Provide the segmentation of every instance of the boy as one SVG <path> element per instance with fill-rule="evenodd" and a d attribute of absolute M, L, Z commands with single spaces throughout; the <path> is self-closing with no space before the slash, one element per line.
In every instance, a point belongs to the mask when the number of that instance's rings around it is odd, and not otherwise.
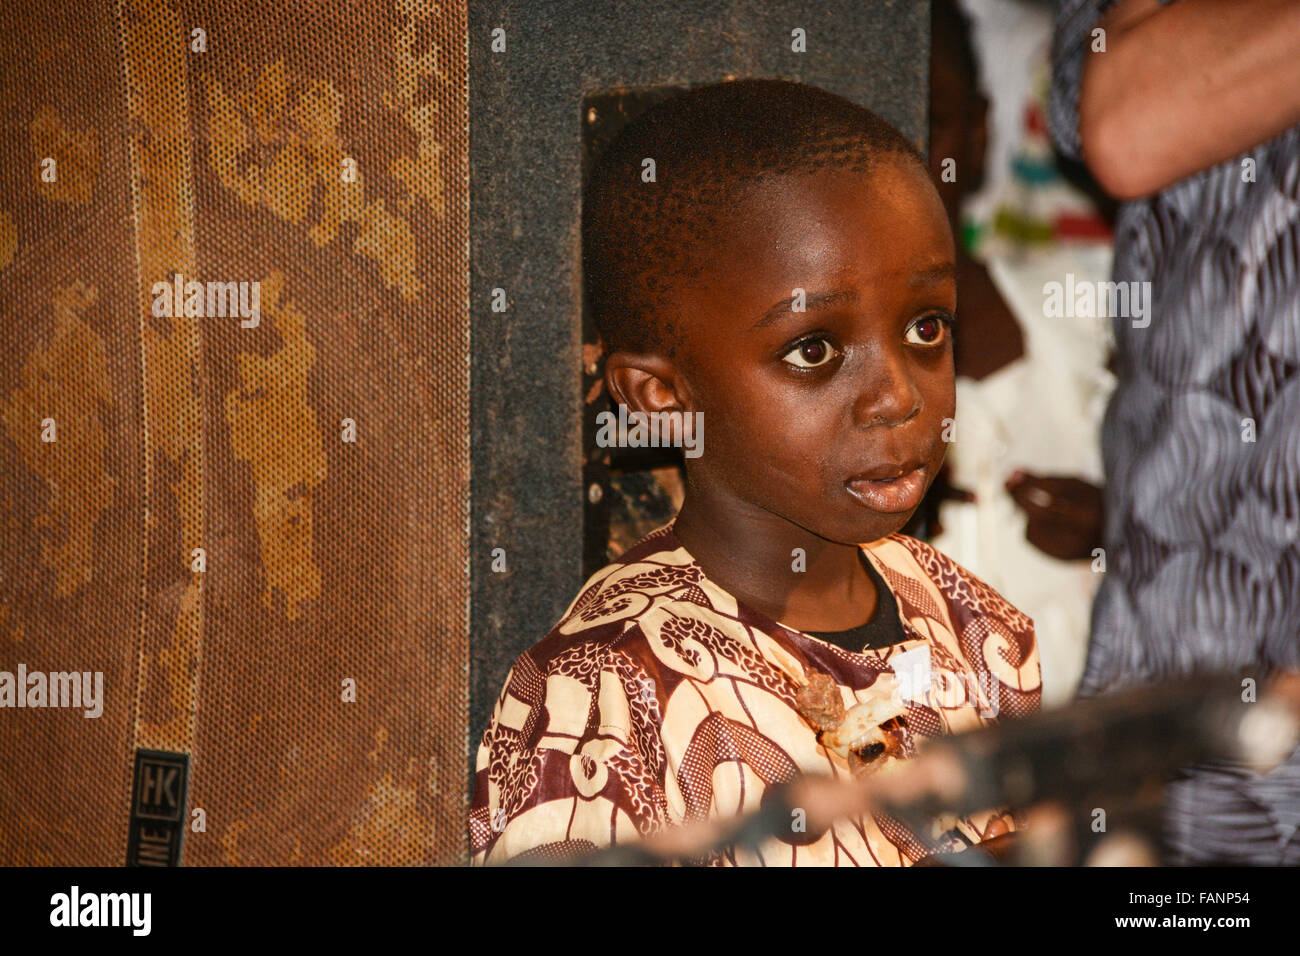
<path fill-rule="evenodd" d="M 627 127 L 594 167 L 584 201 L 584 276 L 607 354 L 605 383 L 614 399 L 634 412 L 700 414 L 709 427 L 700 456 L 686 459 L 686 494 L 679 515 L 591 578 L 549 635 L 515 662 L 480 745 L 469 824 L 475 865 L 525 856 L 553 860 L 705 817 L 728 817 L 758 809 L 765 787 L 800 773 L 864 774 L 914 754 L 916 738 L 980 727 L 999 713 L 1022 717 L 1040 704 L 1040 676 L 1032 623 L 985 585 L 922 543 L 898 534 L 940 468 L 955 406 L 951 335 L 955 300 L 953 238 L 923 158 L 895 129 L 865 109 L 816 88 L 778 80 L 743 80 L 698 88 L 656 106 Z M 884 814 L 867 814 L 815 835 L 799 831 L 711 856 L 714 864 L 911 865 L 935 846 Z M 992 811 L 948 823 L 953 845 L 979 842 L 1015 829 L 1010 815 Z"/>

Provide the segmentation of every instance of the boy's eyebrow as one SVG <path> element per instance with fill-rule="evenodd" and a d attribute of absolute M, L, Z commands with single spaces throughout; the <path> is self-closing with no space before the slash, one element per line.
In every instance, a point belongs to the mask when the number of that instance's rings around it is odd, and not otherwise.
<path fill-rule="evenodd" d="M 805 311 L 845 304 L 855 303 L 860 299 L 856 290 L 838 290 L 829 292 L 805 293 Z M 955 280 L 955 265 L 951 262 L 944 262 L 914 272 L 908 279 L 908 285 L 913 286 L 933 284 L 944 281 Z M 793 295 L 776 303 L 752 326 L 751 330 L 765 327 L 792 313 Z"/>
<path fill-rule="evenodd" d="M 934 283 L 947 280 L 955 280 L 955 265 L 951 262 L 943 262 L 913 273 L 909 280 L 909 285 L 915 286 Z"/>
<path fill-rule="evenodd" d="M 805 293 L 805 311 L 848 303 L 855 303 L 860 298 L 855 290 L 839 290 L 830 292 L 812 293 Z M 791 296 L 778 302 L 768 309 L 760 319 L 752 326 L 751 330 L 765 327 L 790 314 L 795 297 Z"/>

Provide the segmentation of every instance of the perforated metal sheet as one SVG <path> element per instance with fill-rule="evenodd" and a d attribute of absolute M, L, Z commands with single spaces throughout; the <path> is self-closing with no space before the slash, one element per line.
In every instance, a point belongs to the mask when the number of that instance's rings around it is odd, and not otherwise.
<path fill-rule="evenodd" d="M 21 0 L 0 10 L 0 322 L 0 670 L 103 672 L 103 715 L 54 708 L 0 709 L 0 863 L 120 865 L 125 855 L 132 753 L 138 746 L 193 754 L 190 807 L 203 809 L 207 832 L 186 833 L 185 864 L 455 863 L 464 860 L 468 615 L 469 412 L 467 43 L 465 4 L 402 2 L 98 2 L 58 4 Z M 154 284 L 179 274 L 201 282 L 260 282 L 260 324 L 245 329 L 235 317 L 153 315 Z M 56 159 L 57 180 L 41 181 L 45 157 Z M 42 421 L 55 419 L 57 441 L 42 442 Z"/>

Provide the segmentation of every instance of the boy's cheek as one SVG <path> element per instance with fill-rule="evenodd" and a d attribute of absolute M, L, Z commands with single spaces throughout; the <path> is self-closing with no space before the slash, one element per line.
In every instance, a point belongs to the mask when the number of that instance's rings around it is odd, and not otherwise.
<path fill-rule="evenodd" d="M 934 427 L 936 433 L 941 435 L 946 431 L 952 431 L 948 426 L 955 420 L 956 403 L 955 394 L 955 383 L 951 376 L 947 379 L 946 388 L 940 389 L 936 395 L 927 404 L 933 409 L 932 414 L 937 423 Z M 952 439 L 943 439 L 947 441 Z"/>

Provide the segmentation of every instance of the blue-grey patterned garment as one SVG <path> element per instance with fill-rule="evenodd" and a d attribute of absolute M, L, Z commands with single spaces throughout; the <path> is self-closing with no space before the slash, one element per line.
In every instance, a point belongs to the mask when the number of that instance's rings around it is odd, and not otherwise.
<path fill-rule="evenodd" d="M 1150 281 L 1153 299 L 1149 327 L 1135 328 L 1131 317 L 1114 320 L 1119 380 L 1103 425 L 1102 444 L 1107 480 L 1107 572 L 1094 606 L 1091 641 L 1080 694 L 1086 696 L 1181 675 L 1202 667 L 1242 668 L 1262 675 L 1271 667 L 1300 665 L 1300 132 L 1299 127 L 1145 199 L 1121 204 L 1116 227 L 1114 281 Z M 1298 748 L 1283 765 L 1264 777 L 1229 764 L 1202 765 L 1169 789 L 1167 807 L 1169 845 L 1177 863 L 1300 864 L 1300 752 Z M 1079 160 L 1078 93 L 1086 55 L 1096 23 L 1114 0 L 1057 0 L 1049 126 L 1058 149 Z M 1243 182 L 1243 158 L 1255 162 L 1255 182 Z"/>

